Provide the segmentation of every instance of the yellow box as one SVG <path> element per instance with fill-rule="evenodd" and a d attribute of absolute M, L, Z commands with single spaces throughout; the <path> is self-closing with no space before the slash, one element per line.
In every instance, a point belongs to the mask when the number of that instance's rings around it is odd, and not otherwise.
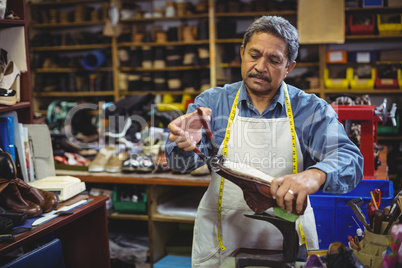
<path fill-rule="evenodd" d="M 399 88 L 402 89 L 402 70 L 400 69 L 399 68 L 397 72 L 398 74 L 397 78 L 398 80 Z"/>
<path fill-rule="evenodd" d="M 397 34 L 397 35 L 402 33 L 402 14 L 377 14 L 377 22 L 378 30 L 380 35 L 392 35 Z M 396 19 L 399 22 L 394 22 L 392 21 Z"/>
<path fill-rule="evenodd" d="M 348 89 L 349 87 L 350 82 L 353 77 L 353 68 L 347 68 L 346 71 L 346 77 L 344 78 L 330 78 L 329 75 L 329 69 L 327 68 L 325 68 L 324 73 L 324 83 L 326 88 L 331 89 Z"/>
<path fill-rule="evenodd" d="M 354 75 L 354 73 L 353 72 L 352 78 L 350 82 L 350 85 L 351 89 L 374 89 L 375 81 L 375 75 L 376 73 L 375 68 L 371 68 L 371 77 L 369 78 L 360 78 Z"/>

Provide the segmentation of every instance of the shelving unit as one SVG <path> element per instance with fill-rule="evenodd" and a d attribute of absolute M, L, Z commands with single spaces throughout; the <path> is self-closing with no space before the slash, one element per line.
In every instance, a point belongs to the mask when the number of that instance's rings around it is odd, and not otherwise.
<path fill-rule="evenodd" d="M 124 76 L 135 75 L 137 80 L 145 74 L 152 80 L 154 75 L 162 72 L 167 86 L 169 74 L 192 72 L 208 71 L 209 85 L 213 87 L 237 81 L 240 74 L 240 65 L 239 48 L 242 42 L 241 33 L 254 18 L 267 14 L 284 16 L 296 24 L 297 13 L 296 9 L 261 12 L 216 12 L 216 0 L 207 0 L 207 11 L 197 14 L 167 17 L 167 16 L 147 18 L 143 16 L 119 20 L 123 30 L 121 37 L 113 37 L 103 44 L 59 45 L 51 46 L 47 45 L 31 47 L 31 54 L 47 53 L 83 53 L 94 50 L 110 50 L 111 64 L 95 71 L 103 74 L 111 73 L 113 78 L 112 86 L 106 90 L 91 92 L 87 91 L 65 92 L 56 91 L 48 92 L 34 92 L 35 104 L 35 111 L 44 110 L 45 104 L 54 99 L 66 99 L 84 98 L 88 100 L 117 101 L 126 96 L 146 94 L 150 92 L 156 95 L 171 95 L 178 99 L 184 94 L 190 94 L 193 98 L 200 90 L 187 92 L 181 88 L 174 90 L 145 90 L 140 86 L 131 91 L 130 86 L 122 87 L 120 83 Z M 151 265 L 165 255 L 165 247 L 171 233 L 176 229 L 179 223 L 194 223 L 194 218 L 164 216 L 157 213 L 156 208 L 159 198 L 165 191 L 185 187 L 207 187 L 209 181 L 181 180 L 179 175 L 165 180 L 165 174 L 159 176 L 153 174 L 149 176 L 100 174 L 96 175 L 80 172 L 76 173 L 68 171 L 69 175 L 76 176 L 89 183 L 124 184 L 145 184 L 149 198 L 147 215 L 137 215 L 113 213 L 109 216 L 109 220 L 117 220 L 138 221 L 147 223 L 150 240 L 150 251 L 148 255 Z M 326 52 L 332 48 L 347 49 L 351 46 L 355 51 L 357 46 L 362 50 L 372 49 L 371 43 L 391 43 L 400 49 L 402 42 L 402 34 L 395 34 L 384 36 L 376 34 L 355 36 L 347 34 L 345 44 L 325 44 L 301 45 L 300 57 L 297 61 L 296 69 L 291 72 L 295 74 L 288 83 L 297 86 L 294 79 L 308 71 L 314 82 L 314 86 L 306 87 L 304 83 L 302 87 L 308 93 L 316 94 L 327 101 L 330 96 L 340 94 L 362 95 L 369 94 L 372 99 L 380 103 L 384 96 L 399 102 L 398 107 L 402 107 L 401 99 L 402 89 L 376 89 L 372 88 L 356 89 L 326 88 L 324 84 L 324 70 L 330 65 L 326 61 Z M 158 67 L 143 67 L 140 62 L 135 66 L 129 62 L 123 62 L 120 54 L 123 50 L 129 55 L 134 51 L 146 47 L 151 50 L 168 48 L 174 46 L 180 51 L 190 48 L 207 47 L 209 54 L 209 64 L 186 66 L 181 65 Z M 178 37 L 177 41 L 156 42 L 156 34 L 158 30 L 167 31 L 166 27 L 180 27 L 186 24 L 193 26 L 200 21 L 206 22 L 208 26 L 208 38 L 202 40 L 196 39 L 188 43 Z M 99 27 L 103 24 L 88 22 L 72 23 L 49 23 L 41 24 L 35 23 L 29 26 L 33 32 L 49 31 L 55 29 L 63 31 Z M 99 4 L 107 1 L 78 0 L 59 2 L 32 2 L 31 8 L 47 9 L 52 8 L 61 9 L 80 4 Z M 34 75 L 46 75 L 53 76 L 63 74 L 87 72 L 79 68 L 39 68 L 34 69 Z M 127 9 L 135 9 L 137 4 L 147 7 L 143 10 L 152 14 L 157 8 L 169 1 L 123 1 L 123 5 L 128 5 Z M 346 14 L 368 12 L 375 13 L 402 13 L 402 6 L 397 8 L 345 8 Z M 240 31 L 227 38 L 219 36 L 223 32 L 218 30 L 218 23 L 235 19 Z M 28 98 L 12 108 L 6 107 L 0 108 L 0 112 L 12 109 L 20 110 L 22 116 L 26 115 L 32 119 L 31 93 Z M 402 141 L 402 137 L 400 135 L 393 137 L 379 137 L 380 143 L 397 145 Z M 148 36 L 140 42 L 132 39 L 137 30 L 147 29 Z M 385 65 L 402 65 L 400 61 L 375 61 L 372 66 Z M 0 26 L 11 27 L 18 22 L 7 21 L 0 21 Z M 235 56 L 228 60 L 221 56 L 231 52 Z M 360 66 L 349 61 L 341 66 Z M 24 82 L 29 85 L 29 76 L 25 77 Z M 30 87 L 26 87 L 27 93 L 31 92 Z M 197 3 L 197 0 L 191 0 L 192 3 Z M 129 56 L 129 60 L 136 59 Z M 26 26 L 25 20 L 22 24 Z"/>
<path fill-rule="evenodd" d="M 29 2 L 30 20 L 30 40 L 32 45 L 30 50 L 32 62 L 32 82 L 35 112 L 41 112 L 46 110 L 48 105 L 56 98 L 68 101 L 103 102 L 118 100 L 118 96 L 113 87 L 114 66 L 111 60 L 113 53 L 113 38 L 105 37 L 102 32 L 107 16 L 108 1 L 96 0 L 75 0 L 77 1 L 45 2 Z M 84 57 L 88 57 L 91 65 L 83 66 Z M 91 53 L 99 53 L 92 56 Z"/>
<path fill-rule="evenodd" d="M 109 221 L 138 221 L 143 223 L 147 223 L 148 229 L 142 231 L 149 234 L 149 251 L 148 255 L 151 267 L 157 261 L 166 255 L 166 247 L 168 243 L 174 236 L 179 227 L 178 225 L 182 223 L 190 225 L 194 223 L 195 218 L 191 217 L 163 215 L 157 211 L 157 206 L 167 199 L 167 196 L 177 197 L 181 193 L 197 189 L 201 191 L 209 186 L 210 176 L 195 177 L 190 175 L 177 175 L 170 173 L 164 173 L 156 174 L 152 173 L 144 174 L 123 174 L 119 173 L 113 174 L 104 172 L 100 173 L 95 173 L 75 171 L 57 170 L 57 175 L 68 175 L 76 177 L 87 183 L 87 186 L 99 184 L 112 186 L 115 185 L 142 185 L 146 187 L 147 199 L 147 207 L 146 214 L 124 214 L 116 212 L 109 213 Z"/>
<path fill-rule="evenodd" d="M 17 0 L 13 1 L 9 0 L 11 1 L 7 1 L 7 10 L 13 10 L 15 14 L 19 16 L 20 19 L 17 20 L 7 19 L 0 20 L 0 39 L 2 35 L 1 31 L 5 29 L 11 29 L 19 27 L 23 27 L 25 43 L 25 50 L 24 52 L 26 57 L 27 71 L 21 73 L 20 78 L 20 89 L 21 101 L 15 105 L 11 106 L 0 106 L 0 114 L 11 111 L 16 111 L 17 113 L 19 122 L 27 124 L 33 122 L 32 98 L 30 66 L 29 55 L 29 49 L 28 34 L 27 25 L 28 27 L 26 8 L 26 4 L 25 0 Z"/>

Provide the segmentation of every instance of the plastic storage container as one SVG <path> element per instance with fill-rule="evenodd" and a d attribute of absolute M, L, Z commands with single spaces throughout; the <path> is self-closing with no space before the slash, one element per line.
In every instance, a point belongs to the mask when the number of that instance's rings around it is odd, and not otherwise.
<path fill-rule="evenodd" d="M 350 82 L 353 77 L 353 68 L 348 68 L 345 70 L 344 70 L 346 74 L 344 78 L 334 78 L 330 77 L 329 72 L 330 72 L 328 68 L 325 68 L 324 73 L 324 83 L 326 88 L 331 89 L 348 89 L 349 87 Z"/>
<path fill-rule="evenodd" d="M 355 73 L 350 81 L 350 85 L 351 89 L 373 89 L 375 84 L 376 74 L 376 70 L 375 68 L 371 68 L 371 74 L 370 78 L 359 78 Z"/>
<path fill-rule="evenodd" d="M 362 180 L 355 189 L 348 193 L 341 195 L 328 194 L 320 191 L 310 196 L 311 206 L 313 207 L 317 229 L 320 249 L 328 249 L 331 242 L 339 241 L 346 245 L 348 244 L 348 235 L 356 235 L 356 230 L 359 228 L 353 219 L 353 218 L 358 222 L 361 229 L 363 229 L 363 225 L 357 218 L 350 206 L 347 206 L 348 201 L 357 198 L 361 198 L 365 202 L 360 206 L 368 222 L 368 214 L 366 206 L 371 200 L 370 192 L 376 189 L 380 189 L 382 197 L 380 209 L 392 204 L 394 193 L 392 181 L 384 180 Z"/>
<path fill-rule="evenodd" d="M 377 59 L 377 55 L 375 51 L 352 51 L 350 54 L 352 63 L 353 62 L 362 63 L 366 63 L 375 62 Z"/>
<path fill-rule="evenodd" d="M 378 89 L 398 89 L 398 70 L 393 69 L 393 66 L 388 65 L 386 66 L 378 66 L 375 71 L 376 71 L 375 80 L 375 88 Z M 385 72 L 386 76 L 382 76 Z"/>
<path fill-rule="evenodd" d="M 129 186 L 115 185 L 114 188 L 112 197 L 113 205 L 115 211 L 124 214 L 147 214 L 147 198 L 146 191 L 144 187 L 139 187 L 136 185 Z M 125 199 L 124 201 L 121 199 Z"/>
<path fill-rule="evenodd" d="M 154 263 L 153 267 L 156 268 L 191 268 L 191 257 L 183 256 L 181 256 L 167 255 L 155 263 Z"/>
<path fill-rule="evenodd" d="M 347 51 L 345 50 L 330 50 L 326 52 L 326 62 L 329 63 L 347 63 Z"/>
<path fill-rule="evenodd" d="M 375 15 L 365 14 L 357 14 L 355 15 L 349 15 L 348 18 L 348 22 L 349 30 L 351 35 L 370 35 L 374 34 L 375 24 Z"/>
<path fill-rule="evenodd" d="M 377 14 L 377 20 L 378 30 L 380 35 L 400 35 L 402 32 L 402 14 Z"/>

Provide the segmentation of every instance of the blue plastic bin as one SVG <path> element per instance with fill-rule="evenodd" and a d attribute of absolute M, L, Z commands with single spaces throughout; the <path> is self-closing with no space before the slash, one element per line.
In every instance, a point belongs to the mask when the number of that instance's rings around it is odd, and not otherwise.
<path fill-rule="evenodd" d="M 348 235 L 354 236 L 358 227 L 353 218 L 358 222 L 360 228 L 364 228 L 362 223 L 357 219 L 350 206 L 346 206 L 348 201 L 355 198 L 361 198 L 364 202 L 360 207 L 365 214 L 368 223 L 368 210 L 366 206 L 371 200 L 370 192 L 376 189 L 380 189 L 382 197 L 380 207 L 382 209 L 391 204 L 394 197 L 393 182 L 386 180 L 364 180 L 359 183 L 355 189 L 348 193 L 341 195 L 328 194 L 321 191 L 309 196 L 313 208 L 316 222 L 320 249 L 328 249 L 331 242 L 339 241 L 347 245 L 348 241 Z"/>
<path fill-rule="evenodd" d="M 155 268 L 191 268 L 191 257 L 183 256 L 167 255 L 161 259 L 152 266 Z"/>

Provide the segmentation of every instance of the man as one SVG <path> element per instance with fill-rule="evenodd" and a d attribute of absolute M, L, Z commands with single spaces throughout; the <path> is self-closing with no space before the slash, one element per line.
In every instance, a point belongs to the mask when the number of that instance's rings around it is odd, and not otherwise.
<path fill-rule="evenodd" d="M 166 151 L 167 160 L 171 168 L 190 171 L 203 164 L 192 151 L 196 145 L 207 155 L 211 146 L 202 131 L 202 125 L 195 108 L 202 107 L 205 119 L 209 122 L 217 144 L 220 148 L 219 154 L 223 154 L 234 162 L 250 165 L 261 170 L 275 178 L 271 184 L 271 194 L 276 199 L 278 206 L 289 212 L 293 210 L 293 200 L 296 199 L 296 211 L 301 212 L 308 195 L 322 188 L 324 192 L 340 194 L 350 191 L 361 181 L 363 160 L 360 151 L 348 138 L 334 111 L 324 100 L 284 83 L 287 74 L 293 70 L 298 51 L 298 32 L 287 20 L 276 16 L 264 16 L 255 21 L 246 32 L 240 51 L 242 61 L 241 70 L 243 81 L 207 90 L 197 97 L 194 104 L 189 106 L 187 114 L 180 117 L 170 123 L 168 127 L 171 131 Z M 282 249 L 282 236 L 276 228 L 266 222 L 248 218 L 243 214 L 254 214 L 244 200 L 242 190 L 226 179 L 223 184 L 220 177 L 213 172 L 211 182 L 198 208 L 194 232 L 192 259 L 193 267 L 216 267 L 229 255 L 238 248 Z M 299 237 L 306 237 L 308 249 L 318 249 L 318 241 L 313 212 L 309 203 L 303 215 L 296 222 Z"/>

